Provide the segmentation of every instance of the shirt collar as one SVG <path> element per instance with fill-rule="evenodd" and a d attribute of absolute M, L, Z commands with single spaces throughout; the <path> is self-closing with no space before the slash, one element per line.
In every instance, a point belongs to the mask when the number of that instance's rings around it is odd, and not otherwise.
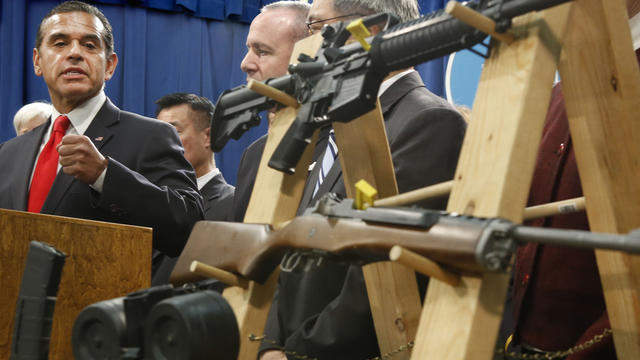
<path fill-rule="evenodd" d="M 379 97 L 398 80 L 404 76 L 414 71 L 416 71 L 412 68 L 404 71 L 393 76 L 383 81 L 379 87 L 378 96 Z"/>
<path fill-rule="evenodd" d="M 198 190 L 201 190 L 209 181 L 220 173 L 220 171 L 218 168 L 214 168 L 212 171 L 197 178 L 197 182 Z"/>
<path fill-rule="evenodd" d="M 54 106 L 52 113 L 52 122 L 60 115 L 66 115 L 69 119 L 71 124 L 77 133 L 78 134 L 83 135 L 91 123 L 91 122 L 106 100 L 106 95 L 102 89 L 98 94 L 91 98 L 72 110 L 67 114 L 61 114 Z"/>
<path fill-rule="evenodd" d="M 633 42 L 634 50 L 636 50 L 640 48 L 640 12 L 633 17 L 629 20 L 632 38 Z"/>

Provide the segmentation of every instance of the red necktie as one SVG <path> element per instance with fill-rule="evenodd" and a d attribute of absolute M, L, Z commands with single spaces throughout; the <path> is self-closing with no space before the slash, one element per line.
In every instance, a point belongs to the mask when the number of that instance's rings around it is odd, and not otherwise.
<path fill-rule="evenodd" d="M 43 205 L 56 176 L 59 156 L 56 148 L 65 134 L 69 126 L 70 122 L 67 116 L 61 115 L 55 121 L 53 125 L 53 130 L 49 139 L 43 148 L 38 159 L 33 176 L 29 193 L 28 208 L 28 212 L 40 212 Z"/>

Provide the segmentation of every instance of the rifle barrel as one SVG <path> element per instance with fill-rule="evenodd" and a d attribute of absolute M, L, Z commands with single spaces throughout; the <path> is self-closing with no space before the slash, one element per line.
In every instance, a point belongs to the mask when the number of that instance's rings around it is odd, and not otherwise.
<path fill-rule="evenodd" d="M 511 235 L 517 242 L 529 242 L 560 246 L 568 246 L 589 249 L 605 249 L 623 251 L 636 254 L 640 253 L 640 233 L 631 233 L 626 235 L 618 234 L 595 233 L 586 231 L 560 229 L 542 228 L 523 226 L 515 226 Z"/>
<path fill-rule="evenodd" d="M 484 40 L 488 35 L 480 31 L 441 10 L 438 10 L 412 21 L 401 23 L 381 33 L 374 38 L 370 52 L 373 68 L 381 73 L 387 73 L 423 63 L 473 46 Z M 513 17 L 559 5 L 571 0 L 512 0 L 480 10 L 482 14 L 497 21 L 505 19 L 509 20 Z"/>

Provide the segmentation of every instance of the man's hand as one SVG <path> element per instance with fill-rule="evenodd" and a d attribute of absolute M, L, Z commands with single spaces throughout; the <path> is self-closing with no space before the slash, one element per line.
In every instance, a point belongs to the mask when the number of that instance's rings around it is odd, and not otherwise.
<path fill-rule="evenodd" d="M 72 176 L 82 183 L 93 184 L 105 168 L 107 167 L 108 161 L 97 149 L 88 137 L 81 135 L 65 135 L 61 141 L 57 148 L 59 155 L 59 161 L 62 167 L 64 173 Z"/>
<path fill-rule="evenodd" d="M 265 351 L 260 355 L 259 360 L 287 360 L 285 353 L 279 350 L 268 350 L 266 351 Z"/>

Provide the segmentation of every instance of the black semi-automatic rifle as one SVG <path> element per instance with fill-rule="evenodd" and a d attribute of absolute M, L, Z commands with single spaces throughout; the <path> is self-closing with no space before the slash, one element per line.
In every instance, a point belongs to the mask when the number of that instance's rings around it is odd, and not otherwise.
<path fill-rule="evenodd" d="M 366 39 L 371 47 L 367 52 L 358 41 L 345 45 L 350 35 L 346 22 L 325 26 L 323 32 L 324 42 L 316 57 L 302 56 L 299 64 L 289 66 L 289 75 L 267 81 L 268 85 L 292 95 L 301 105 L 296 119 L 273 154 L 268 166 L 292 174 L 315 129 L 334 121 L 348 122 L 374 109 L 380 84 L 390 72 L 403 69 L 471 47 L 483 41 L 487 35 L 440 10 L 412 21 L 397 24 L 393 17 L 386 14 L 373 15 L 363 19 L 364 26 L 381 25 L 383 30 L 374 37 Z M 277 103 L 273 100 L 258 94 L 243 85 L 223 93 L 218 100 L 212 121 L 211 147 L 215 151 L 220 151 L 230 138 L 238 138 L 250 127 L 259 124 L 259 112 L 273 108 Z M 468 2 L 466 5 L 495 20 L 498 32 L 505 31 L 510 27 L 512 18 L 530 12 L 544 9 L 567 2 L 569 0 L 486 0 L 477 2 Z"/>
<path fill-rule="evenodd" d="M 472 275 L 478 275 L 488 271 L 508 271 L 513 253 L 519 245 L 529 242 L 571 247 L 611 249 L 640 254 L 640 229 L 626 235 L 593 233 L 586 231 L 548 229 L 518 225 L 506 220 L 497 218 L 479 218 L 417 208 L 397 207 L 371 207 L 365 210 L 353 209 L 353 199 L 340 200 L 333 194 L 327 194 L 302 216 L 297 217 L 285 226 L 277 230 L 268 225 L 204 221 L 197 223 L 171 275 L 171 282 L 175 285 L 191 282 L 202 279 L 189 270 L 192 261 L 199 261 L 217 268 L 239 274 L 254 281 L 263 282 L 279 264 L 285 252 L 295 250 L 300 254 L 294 261 L 298 264 L 282 264 L 283 268 L 305 269 L 309 263 L 317 262 L 328 257 L 338 261 L 361 264 L 389 260 L 389 252 L 393 246 L 397 245 L 427 257 L 453 272 Z"/>

